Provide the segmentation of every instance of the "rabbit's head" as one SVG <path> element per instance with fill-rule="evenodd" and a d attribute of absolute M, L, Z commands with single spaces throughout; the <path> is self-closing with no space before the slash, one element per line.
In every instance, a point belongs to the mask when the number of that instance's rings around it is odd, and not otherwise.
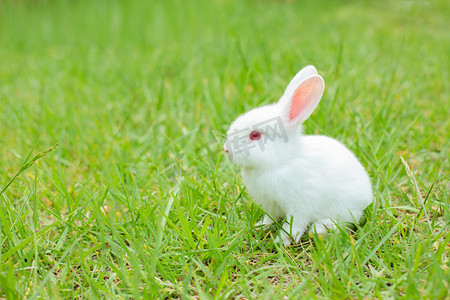
<path fill-rule="evenodd" d="M 291 81 L 282 97 L 277 103 L 254 109 L 238 117 L 231 125 L 227 133 L 227 139 L 224 146 L 224 150 L 232 162 L 245 168 L 274 168 L 278 165 L 286 163 L 298 156 L 301 146 L 301 124 L 308 118 L 320 101 L 324 90 L 324 83 L 322 77 L 318 75 L 316 69 L 311 65 L 301 70 Z"/>

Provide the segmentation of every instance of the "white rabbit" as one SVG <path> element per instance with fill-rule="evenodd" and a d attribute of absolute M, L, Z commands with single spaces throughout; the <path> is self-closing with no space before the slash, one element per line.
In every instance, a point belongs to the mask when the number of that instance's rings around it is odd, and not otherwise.
<path fill-rule="evenodd" d="M 290 235 L 297 243 L 310 224 L 310 232 L 324 233 L 333 228 L 340 222 L 354 222 L 362 218 L 363 210 L 372 202 L 372 190 L 369 176 L 354 154 L 338 141 L 325 136 L 304 136 L 301 132 L 301 124 L 308 118 L 320 101 L 324 90 L 324 81 L 313 66 L 307 66 L 298 73 L 289 84 L 284 94 L 278 103 L 254 109 L 240 116 L 231 124 L 224 147 L 225 151 L 232 162 L 241 167 L 242 178 L 250 197 L 268 213 L 258 224 L 265 225 L 272 223 L 272 218 L 277 220 L 286 219 L 279 236 L 285 246 L 291 245 Z"/>

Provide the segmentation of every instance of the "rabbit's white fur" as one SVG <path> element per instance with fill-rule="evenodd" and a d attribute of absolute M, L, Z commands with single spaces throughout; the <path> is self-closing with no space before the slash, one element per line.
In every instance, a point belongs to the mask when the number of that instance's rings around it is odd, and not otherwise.
<path fill-rule="evenodd" d="M 241 167 L 243 181 L 251 198 L 271 216 L 265 216 L 258 225 L 268 225 L 275 219 L 280 220 L 286 217 L 287 221 L 280 232 L 281 239 L 284 245 L 289 245 L 291 241 L 289 234 L 297 243 L 310 224 L 313 232 L 321 233 L 335 226 L 336 222 L 352 222 L 360 220 L 364 209 L 372 200 L 372 190 L 370 180 L 364 168 L 352 152 L 339 142 L 331 138 L 323 136 L 305 136 L 301 134 L 301 123 L 308 118 L 320 100 L 324 89 L 323 80 L 312 65 L 301 70 L 293 79 L 278 103 L 254 109 L 238 117 L 230 127 L 224 147 L 231 161 Z M 252 141 L 248 136 L 255 130 L 261 132 L 261 139 Z"/>

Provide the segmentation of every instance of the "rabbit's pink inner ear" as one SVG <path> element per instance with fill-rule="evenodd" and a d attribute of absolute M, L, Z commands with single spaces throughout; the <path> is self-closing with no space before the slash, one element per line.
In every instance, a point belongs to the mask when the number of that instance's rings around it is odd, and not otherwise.
<path fill-rule="evenodd" d="M 319 102 L 323 91 L 323 82 L 321 77 L 312 77 L 304 81 L 295 91 L 293 95 L 289 115 L 289 120 L 292 121 L 302 122 L 308 118 L 315 108 Z"/>

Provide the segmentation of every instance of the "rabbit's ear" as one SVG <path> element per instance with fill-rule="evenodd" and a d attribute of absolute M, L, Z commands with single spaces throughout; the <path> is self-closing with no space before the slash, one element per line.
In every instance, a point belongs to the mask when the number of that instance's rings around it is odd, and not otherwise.
<path fill-rule="evenodd" d="M 301 82 L 301 83 L 295 90 L 292 95 L 286 103 L 282 103 L 283 107 L 284 114 L 287 119 L 288 123 L 293 124 L 300 124 L 306 120 L 311 114 L 315 108 L 318 104 L 322 96 L 325 87 L 323 79 L 320 75 L 313 75 Z"/>
<path fill-rule="evenodd" d="M 318 75 L 317 71 L 315 67 L 311 65 L 308 65 L 302 69 L 296 74 L 287 87 L 280 101 L 281 102 L 288 102 L 294 92 L 301 83 L 306 79 L 312 76 L 313 75 Z"/>

